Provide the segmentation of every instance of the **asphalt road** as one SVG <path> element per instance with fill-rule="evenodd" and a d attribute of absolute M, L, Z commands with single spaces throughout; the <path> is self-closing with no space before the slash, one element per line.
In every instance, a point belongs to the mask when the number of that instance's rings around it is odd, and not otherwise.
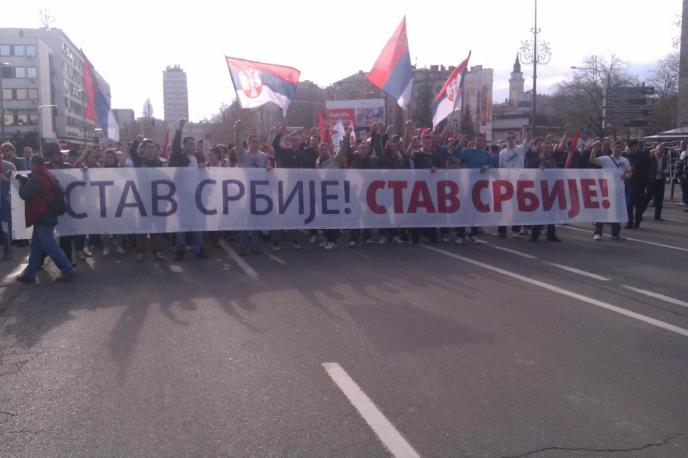
<path fill-rule="evenodd" d="M 560 244 L 483 235 L 486 245 L 363 246 L 327 252 L 306 244 L 300 253 L 286 249 L 237 261 L 235 243 L 211 249 L 209 261 L 190 257 L 181 262 L 136 262 L 132 254 L 109 257 L 97 255 L 80 265 L 77 283 L 55 284 L 53 265 L 39 275 L 38 285 L 19 285 L 12 282 L 26 252 L 18 250 L 13 262 L 0 265 L 0 452 L 0 456 L 128 456 L 323 456 L 364 457 L 376 456 L 497 457 L 621 456 L 688 457 L 688 214 L 677 205 L 667 204 L 664 222 L 646 221 L 640 230 L 623 232 L 634 240 L 593 242 L 590 225 L 559 227 Z"/>

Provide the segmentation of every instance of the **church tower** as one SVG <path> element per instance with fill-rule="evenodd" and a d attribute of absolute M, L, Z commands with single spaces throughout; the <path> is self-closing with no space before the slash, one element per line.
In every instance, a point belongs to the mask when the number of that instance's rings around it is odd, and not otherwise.
<path fill-rule="evenodd" d="M 520 95 L 524 93 L 524 80 L 518 56 L 517 54 L 509 82 L 509 105 L 514 107 L 518 106 L 518 102 Z"/>

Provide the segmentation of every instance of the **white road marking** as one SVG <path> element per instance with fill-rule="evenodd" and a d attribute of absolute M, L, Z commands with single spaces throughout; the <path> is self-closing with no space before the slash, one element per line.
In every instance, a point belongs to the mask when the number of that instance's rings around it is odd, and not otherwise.
<path fill-rule="evenodd" d="M 688 252 L 688 248 L 679 247 L 671 245 L 654 242 L 643 240 L 638 239 L 630 237 L 626 237 L 627 240 L 646 244 L 660 247 L 672 249 L 680 251 Z M 593 235 L 593 231 L 589 231 L 587 230 L 569 226 L 561 226 L 567 229 L 582 232 L 586 232 Z"/>
<path fill-rule="evenodd" d="M 665 218 L 663 217 L 664 220 L 669 222 L 682 223 L 688 222 L 688 221 L 675 219 L 669 218 Z"/>
<path fill-rule="evenodd" d="M 331 362 L 329 363 L 321 363 L 323 367 L 334 382 L 340 389 L 393 456 L 398 457 L 418 457 L 420 456 L 393 425 L 384 415 L 348 374 L 338 363 Z"/>
<path fill-rule="evenodd" d="M 623 285 L 624 288 L 647 296 L 662 300 L 666 302 L 685 307 L 688 307 L 688 302 L 683 301 L 661 294 L 627 285 Z"/>
<path fill-rule="evenodd" d="M 611 281 L 611 279 L 606 277 L 594 274 L 578 269 L 564 265 L 559 264 L 555 263 L 548 262 L 546 263 L 552 266 L 566 271 L 598 280 L 603 281 Z"/>
<path fill-rule="evenodd" d="M 499 246 L 492 244 L 489 245 L 493 247 L 493 248 L 519 256 L 529 259 L 537 259 L 537 257 L 532 255 L 515 250 Z"/>
<path fill-rule="evenodd" d="M 288 263 L 283 259 L 277 256 L 270 254 L 268 257 L 274 261 L 280 264 L 285 265 Z"/>
<path fill-rule="evenodd" d="M 220 245 L 224 250 L 239 266 L 248 276 L 255 280 L 258 279 L 258 273 L 231 247 L 224 240 L 220 240 Z"/>
<path fill-rule="evenodd" d="M 572 298 L 643 322 L 678 334 L 688 338 L 688 330 L 654 318 L 644 315 L 577 293 L 540 281 L 497 267 L 462 256 L 444 250 L 429 246 L 423 244 L 423 247 L 431 251 L 469 263 L 474 265 L 521 281 Z"/>

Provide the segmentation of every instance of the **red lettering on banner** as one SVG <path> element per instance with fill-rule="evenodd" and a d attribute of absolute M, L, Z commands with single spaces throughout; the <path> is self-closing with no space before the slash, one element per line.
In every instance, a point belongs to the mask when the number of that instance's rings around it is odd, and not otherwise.
<path fill-rule="evenodd" d="M 502 212 L 502 202 L 510 200 L 513 196 L 514 190 L 513 185 L 510 181 L 504 180 L 496 180 L 492 183 L 494 212 Z"/>
<path fill-rule="evenodd" d="M 551 190 L 548 187 L 548 181 L 540 181 L 541 186 L 542 206 L 544 211 L 550 211 L 556 198 L 560 209 L 565 209 L 566 207 L 565 188 L 563 180 L 559 179 L 554 181 Z"/>
<path fill-rule="evenodd" d="M 578 191 L 578 184 L 576 179 L 567 179 L 569 193 L 569 198 L 571 205 L 568 213 L 568 217 L 572 218 L 576 216 L 580 213 L 580 207 Z"/>
<path fill-rule="evenodd" d="M 517 183 L 517 198 L 519 211 L 526 212 L 533 212 L 537 210 L 539 206 L 539 200 L 537 194 L 529 189 L 534 189 L 535 185 L 533 181 L 529 180 L 519 180 Z"/>
<path fill-rule="evenodd" d="M 447 180 L 437 181 L 438 209 L 439 213 L 452 213 L 457 211 L 460 207 L 460 201 L 458 198 L 459 186 L 456 182 Z"/>
<path fill-rule="evenodd" d="M 435 210 L 430 192 L 425 181 L 418 181 L 414 183 L 411 195 L 408 209 L 408 213 L 416 213 L 418 209 L 422 207 L 429 213 L 435 213 Z"/>
<path fill-rule="evenodd" d="M 387 187 L 393 190 L 393 194 L 394 214 L 402 214 L 404 210 L 403 209 L 403 190 L 407 188 L 407 181 L 387 181 Z"/>
<path fill-rule="evenodd" d="M 597 186 L 597 180 L 595 179 L 584 178 L 580 180 L 580 184 L 583 200 L 583 204 L 584 208 L 599 208 L 599 202 L 593 199 L 598 196 L 597 190 L 592 188 Z"/>
<path fill-rule="evenodd" d="M 489 182 L 486 180 L 478 180 L 474 185 L 472 191 L 472 200 L 474 208 L 478 211 L 482 213 L 486 213 L 490 212 L 490 207 L 481 201 L 481 191 L 489 187 Z"/>
<path fill-rule="evenodd" d="M 377 203 L 376 194 L 379 190 L 385 188 L 385 182 L 381 180 L 376 180 L 371 182 L 367 190 L 367 202 L 368 206 L 373 213 L 378 214 L 384 214 L 386 211 L 385 207 L 380 205 Z"/>
<path fill-rule="evenodd" d="M 608 183 L 607 179 L 599 179 L 600 188 L 602 197 L 603 197 L 602 203 L 602 207 L 605 209 L 609 209 L 611 205 L 610 201 L 608 199 L 609 192 L 608 191 Z"/>

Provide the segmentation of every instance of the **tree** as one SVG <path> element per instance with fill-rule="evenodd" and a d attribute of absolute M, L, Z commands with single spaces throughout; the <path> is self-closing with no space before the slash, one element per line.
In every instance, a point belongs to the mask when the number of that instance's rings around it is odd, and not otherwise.
<path fill-rule="evenodd" d="M 143 118 L 148 120 L 153 119 L 154 114 L 153 109 L 152 102 L 151 104 L 150 98 L 147 98 L 143 106 L 142 116 Z"/>
<path fill-rule="evenodd" d="M 555 90 L 553 104 L 562 115 L 565 121 L 578 126 L 586 126 L 593 130 L 598 136 L 604 136 L 604 131 L 602 127 L 603 115 L 603 100 L 605 88 L 635 86 L 639 84 L 638 78 L 629 72 L 626 63 L 614 55 L 610 56 L 609 60 L 597 55 L 592 55 L 585 58 L 583 65 L 576 70 L 572 78 L 559 84 Z"/>
<path fill-rule="evenodd" d="M 660 61 L 657 68 L 652 74 L 647 83 L 655 88 L 656 96 L 653 107 L 653 130 L 661 132 L 667 130 L 677 127 L 677 113 L 679 70 L 679 55 L 677 51 L 668 55 Z"/>

